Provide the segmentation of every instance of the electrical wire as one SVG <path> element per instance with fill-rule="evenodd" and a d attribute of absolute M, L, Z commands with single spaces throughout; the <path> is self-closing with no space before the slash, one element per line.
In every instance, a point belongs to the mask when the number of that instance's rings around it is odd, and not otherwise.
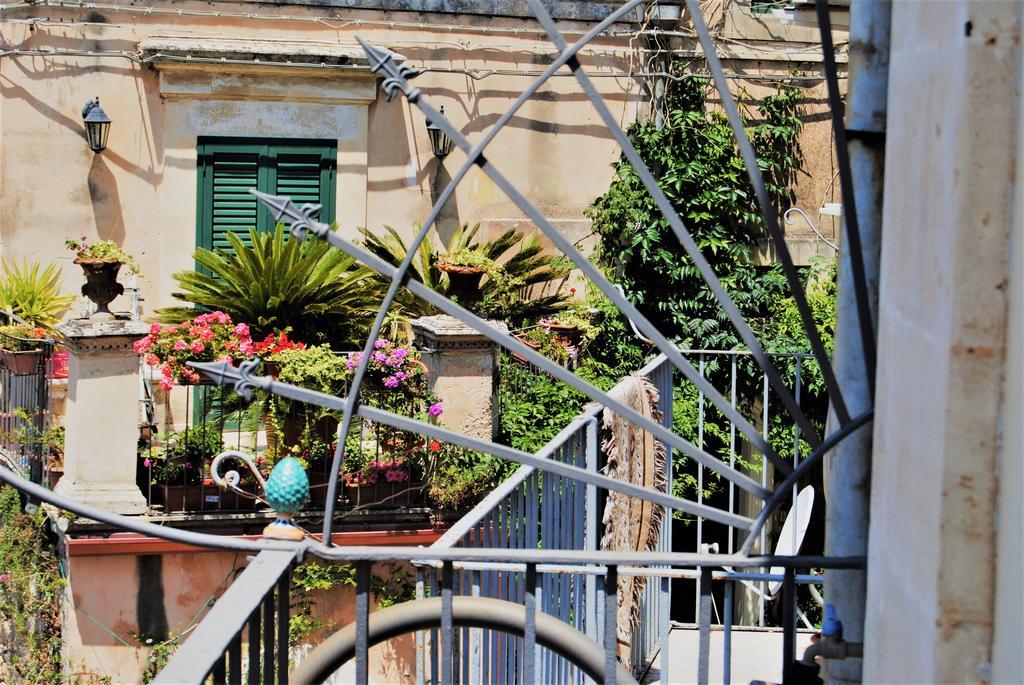
<path fill-rule="evenodd" d="M 85 0 L 35 0 L 0 6 L 0 12 L 25 7 L 40 8 L 103 10 L 148 15 L 164 15 L 235 19 L 275 22 L 294 22 L 317 25 L 336 31 L 352 27 L 372 26 L 424 30 L 433 33 L 440 31 L 489 34 L 500 34 L 547 37 L 542 28 L 488 26 L 448 23 L 409 22 L 358 17 L 345 18 L 279 14 L 269 14 L 145 6 L 127 6 L 115 3 L 89 2 Z M 646 16 L 637 29 L 609 29 L 599 36 L 611 38 L 629 37 L 631 42 L 640 36 L 696 38 L 694 30 L 649 28 Z M 765 54 L 807 52 L 817 56 L 820 50 L 820 45 L 795 46 L 781 50 L 774 47 L 757 45 L 717 33 L 716 38 Z M 57 26 L 90 25 L 108 28 L 126 25 L 107 22 L 63 21 L 34 17 L 25 19 L 8 19 L 7 22 Z M 562 34 L 568 36 L 585 35 L 585 30 L 564 30 Z M 837 47 L 847 43 L 838 40 Z M 417 43 L 432 42 L 428 39 Z"/>
<path fill-rule="evenodd" d="M 104 58 L 122 58 L 140 65 L 147 65 L 157 62 L 209 63 L 226 65 L 269 66 L 285 68 L 298 68 L 339 71 L 367 72 L 366 66 L 289 61 L 283 62 L 255 59 L 234 59 L 185 55 L 170 55 L 159 53 L 145 57 L 126 51 L 62 50 L 36 50 L 12 49 L 0 51 L 0 58 L 15 57 L 35 57 L 58 58 L 81 57 Z M 478 81 L 493 76 L 512 76 L 535 77 L 543 73 L 538 70 L 516 69 L 481 69 L 450 67 L 422 66 L 420 71 L 464 75 Z M 597 78 L 666 78 L 673 81 L 678 81 L 691 76 L 706 77 L 711 76 L 703 72 L 676 74 L 665 72 L 592 72 L 589 76 Z M 731 79 L 773 82 L 819 82 L 824 76 L 785 74 L 755 74 L 733 73 L 726 76 Z M 574 77 L 570 72 L 560 72 L 552 75 L 556 77 Z"/>

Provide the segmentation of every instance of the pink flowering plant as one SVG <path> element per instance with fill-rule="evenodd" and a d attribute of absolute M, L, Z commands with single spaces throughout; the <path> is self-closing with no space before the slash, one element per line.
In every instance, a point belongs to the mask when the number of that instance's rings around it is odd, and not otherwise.
<path fill-rule="evenodd" d="M 345 480 L 347 485 L 352 486 L 363 484 L 393 484 L 409 482 L 410 476 L 410 465 L 404 460 L 400 458 L 393 458 L 383 457 L 368 461 L 364 467 L 357 473 L 345 473 Z"/>
<path fill-rule="evenodd" d="M 229 315 L 219 310 L 209 313 L 201 314 L 189 321 L 171 325 L 156 323 L 151 325 L 149 334 L 133 344 L 136 351 L 143 356 L 147 364 L 158 368 L 161 374 L 160 387 L 168 392 L 176 383 L 195 383 L 201 380 L 200 375 L 186 363 L 195 361 L 206 362 L 216 361 L 237 364 L 262 352 L 266 353 L 286 349 L 302 349 L 302 344 L 288 340 L 286 332 L 269 334 L 262 342 L 253 341 L 248 324 L 235 323 Z"/>
<path fill-rule="evenodd" d="M 236 364 L 252 356 L 256 351 L 248 326 L 243 323 L 235 324 L 229 315 L 221 311 L 197 315 L 193 320 L 174 325 L 152 323 L 149 334 L 133 344 L 137 353 L 144 355 L 145 363 L 151 366 L 158 367 L 162 377 L 160 383 L 162 389 L 169 391 L 176 382 L 194 383 L 200 380 L 199 374 L 186 363 L 190 361 L 222 361 Z"/>

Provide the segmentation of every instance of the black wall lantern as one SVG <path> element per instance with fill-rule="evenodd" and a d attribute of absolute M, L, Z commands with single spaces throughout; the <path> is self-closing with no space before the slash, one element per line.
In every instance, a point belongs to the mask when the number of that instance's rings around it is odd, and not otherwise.
<path fill-rule="evenodd" d="M 101 108 L 98 97 L 94 100 L 88 101 L 83 109 L 82 114 L 89 146 L 94 153 L 98 153 L 106 148 L 108 139 L 111 120 Z"/>
<path fill-rule="evenodd" d="M 432 149 L 434 156 L 440 159 L 444 158 L 452 151 L 453 141 L 449 137 L 439 126 L 428 120 L 426 126 Z M 438 112 L 443 116 L 444 114 L 444 107 L 442 106 Z"/>

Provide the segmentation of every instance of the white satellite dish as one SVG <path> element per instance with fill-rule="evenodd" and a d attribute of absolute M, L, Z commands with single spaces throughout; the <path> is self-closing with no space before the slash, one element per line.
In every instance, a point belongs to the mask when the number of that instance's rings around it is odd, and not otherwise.
<path fill-rule="evenodd" d="M 793 505 L 787 514 L 774 552 L 776 556 L 793 556 L 798 553 L 809 525 L 814 502 L 814 489 L 810 485 L 800 491 Z M 769 594 L 775 596 L 782 584 L 781 580 L 773 580 L 768 583 Z M 769 570 L 771 575 L 783 575 L 785 571 L 782 567 L 773 567 Z"/>

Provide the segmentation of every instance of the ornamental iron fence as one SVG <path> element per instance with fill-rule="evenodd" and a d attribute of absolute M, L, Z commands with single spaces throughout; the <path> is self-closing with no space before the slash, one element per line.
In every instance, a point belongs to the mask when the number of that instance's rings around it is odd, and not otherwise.
<path fill-rule="evenodd" d="M 702 633 L 697 681 L 707 682 L 712 589 L 716 568 L 739 578 L 746 569 L 779 569 L 785 641 L 781 660 L 787 670 L 795 663 L 795 610 L 797 569 L 864 568 L 864 558 L 754 553 L 766 523 L 793 494 L 793 489 L 839 443 L 871 422 L 872 409 L 851 415 L 811 312 L 750 143 L 697 0 L 686 0 L 686 7 L 754 189 L 768 235 L 774 243 L 835 420 L 827 434 L 820 435 L 673 208 L 576 58 L 581 48 L 616 22 L 638 18 L 644 0 L 629 0 L 569 46 L 540 0 L 529 4 L 558 52 L 550 64 L 522 93 L 477 144 L 472 144 L 410 82 L 419 72 L 408 64 L 397 64 L 392 53 L 359 39 L 389 101 L 400 94 L 466 155 L 396 267 L 381 260 L 317 220 L 317 205 L 297 206 L 288 198 L 256 193 L 279 221 L 287 221 L 295 237 L 324 239 L 390 280 L 347 394 L 337 397 L 292 386 L 260 373 L 260 363 L 193 365 L 205 375 L 251 401 L 257 389 L 340 413 L 339 435 L 348 435 L 354 422 L 369 421 L 498 457 L 536 470 L 538 498 L 526 505 L 527 490 L 506 492 L 498 505 L 496 526 L 477 527 L 483 547 L 337 547 L 331 543 L 346 448 L 339 440 L 331 459 L 321 540 L 288 541 L 229 538 L 170 527 L 107 512 L 57 495 L 3 468 L 0 477 L 33 497 L 113 526 L 174 541 L 259 555 L 188 639 L 160 675 L 157 682 L 240 681 L 243 675 L 241 637 L 247 629 L 256 643 L 264 646 L 271 622 L 263 620 L 259 630 L 247 627 L 268 605 L 280 607 L 275 624 L 278 637 L 284 621 L 280 592 L 271 599 L 270 589 L 283 582 L 291 563 L 309 553 L 327 561 L 350 562 L 357 567 L 355 623 L 331 636 L 290 675 L 279 650 L 260 652 L 260 668 L 247 671 L 252 682 L 269 682 L 267 662 L 277 659 L 273 681 L 320 682 L 345 662 L 354 659 L 356 682 L 368 682 L 368 647 L 393 636 L 416 631 L 435 631 L 436 682 L 453 683 L 477 662 L 471 631 L 485 629 L 515 636 L 523 642 L 491 652 L 490 671 L 479 678 L 500 682 L 499 668 L 518 666 L 518 679 L 533 683 L 545 675 L 578 679 L 579 670 L 598 683 L 632 682 L 619 641 L 621 578 L 648 577 L 647 587 L 665 587 L 655 579 L 701 575 L 698 610 Z M 728 398 L 525 198 L 485 153 L 492 140 L 554 73 L 569 68 L 747 348 L 772 393 L 796 427 L 801 458 L 794 466 Z M 622 311 L 663 356 L 665 368 L 685 379 L 777 473 L 776 483 L 763 483 L 742 465 L 712 454 L 698 443 L 594 386 L 410 276 L 410 262 L 457 187 L 473 167 L 485 174 L 574 265 Z M 673 455 L 698 465 L 758 504 L 749 511 L 612 477 L 579 460 L 577 437 L 548 452 L 530 453 L 454 431 L 365 402 L 361 394 L 370 354 L 398 290 L 402 287 L 587 397 L 662 444 Z M 726 526 L 738 535 L 726 552 L 586 549 L 587 527 L 597 512 L 584 510 L 582 549 L 573 510 L 590 489 L 643 501 L 666 511 Z M 872 383 L 875 354 L 869 298 L 844 138 L 837 137 L 844 211 L 843 264 L 851 271 L 865 378 Z M 413 561 L 425 567 L 421 598 L 370 614 L 369 564 L 376 561 Z M 826 0 L 817 0 L 834 129 L 843 130 Z M 555 486 L 573 523 L 568 540 L 552 538 L 559 526 L 542 509 L 555 504 Z M 513 534 L 521 536 L 548 533 L 549 547 L 496 545 L 489 533 Z M 492 596 L 473 597 L 473 577 L 455 587 L 471 571 L 499 587 L 507 578 L 522 580 Z M 546 612 L 548 595 L 559 599 L 558 616 L 565 619 L 562 598 L 568 608 L 568 623 Z M 562 669 L 545 666 L 548 653 L 555 653 L 572 664 Z M 587 577 L 594 576 L 596 600 L 587 605 Z M 457 636 L 469 629 L 468 648 Z M 663 628 L 666 616 L 653 614 Z"/>

